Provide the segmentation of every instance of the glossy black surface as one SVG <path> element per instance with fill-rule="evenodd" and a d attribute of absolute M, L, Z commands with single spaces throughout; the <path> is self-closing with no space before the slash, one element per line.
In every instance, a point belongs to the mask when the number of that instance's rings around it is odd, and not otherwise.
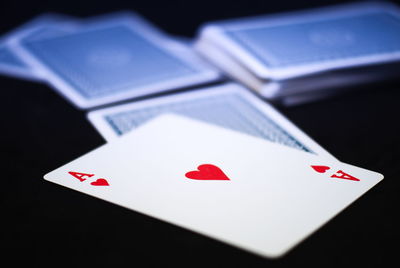
<path fill-rule="evenodd" d="M 325 267 L 353 266 L 386 267 L 397 260 L 400 221 L 398 216 L 400 201 L 400 135 L 398 123 L 400 92 L 400 82 L 386 82 L 359 88 L 326 100 L 293 107 L 277 107 L 280 111 L 341 161 L 383 173 L 386 178 L 361 198 L 281 259 L 273 260 L 265 259 L 205 237 L 43 180 L 44 174 L 105 143 L 101 137 L 86 119 L 84 111 L 77 110 L 44 83 L 31 82 L 0 76 L 1 123 L 0 252 L 3 264 L 10 259 L 13 264 L 23 261 L 31 267 L 50 265 L 70 265 L 76 267 L 106 265 L 116 267 L 180 266 L 194 267 L 291 267 L 310 265 Z M 43 1 L 39 3 L 18 1 L 1 1 L 0 6 L 0 32 L 4 33 L 37 14 L 49 11 L 84 17 L 122 9 L 135 9 L 169 33 L 191 37 L 201 23 L 211 20 L 305 8 L 333 3 L 337 1 L 178 1 Z"/>

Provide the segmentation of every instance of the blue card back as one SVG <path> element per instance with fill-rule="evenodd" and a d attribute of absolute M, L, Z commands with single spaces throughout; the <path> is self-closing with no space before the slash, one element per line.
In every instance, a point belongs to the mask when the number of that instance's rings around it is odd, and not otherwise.
<path fill-rule="evenodd" d="M 270 68 L 292 66 L 310 63 L 318 63 L 340 59 L 346 59 L 383 53 L 388 53 L 400 51 L 400 18 L 387 13 L 381 12 L 363 14 L 355 16 L 320 19 L 307 22 L 268 26 L 251 28 L 247 29 L 227 31 L 227 35 L 238 43 L 260 60 L 264 64 Z"/>
<path fill-rule="evenodd" d="M 208 96 L 192 99 L 176 101 L 164 104 L 157 104 L 149 106 L 106 115 L 105 119 L 116 133 L 120 135 L 132 130 L 155 117 L 164 113 L 174 113 L 237 131 L 304 151 L 311 152 L 309 148 L 282 128 L 266 114 L 257 109 L 254 105 L 237 93 L 227 93 L 214 96 Z"/>
<path fill-rule="evenodd" d="M 176 79 L 194 74 L 196 71 L 182 61 L 156 46 L 139 34 L 123 25 L 117 25 L 98 29 L 80 31 L 53 38 L 46 38 L 38 40 L 31 40 L 21 43 L 25 48 L 71 86 L 77 92 L 83 97 L 87 99 L 110 96 L 150 84 Z"/>
<path fill-rule="evenodd" d="M 30 71 L 30 67 L 17 56 L 10 48 L 10 47 L 4 45 L 0 47 L 0 65 L 4 65 L 13 68 L 26 69 L 27 72 Z"/>

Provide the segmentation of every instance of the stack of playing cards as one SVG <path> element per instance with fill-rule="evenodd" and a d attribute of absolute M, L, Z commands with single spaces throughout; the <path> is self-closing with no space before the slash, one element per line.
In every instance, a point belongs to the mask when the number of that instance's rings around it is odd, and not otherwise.
<path fill-rule="evenodd" d="M 120 12 L 79 21 L 62 16 L 50 15 L 41 16 L 5 36 L 0 44 L 0 70 L 4 73 L 25 77 L 45 80 L 75 105 L 81 108 L 89 108 L 137 97 L 147 96 L 158 93 L 210 83 L 220 78 L 218 71 L 206 63 L 192 51 L 188 42 L 168 35 L 155 27 L 138 15 L 131 12 Z"/>
<path fill-rule="evenodd" d="M 380 174 L 340 162 L 271 107 L 237 84 L 227 84 L 193 92 L 146 100 L 90 112 L 89 118 L 109 142 L 97 149 L 45 175 L 47 180 L 196 232 L 265 257 L 278 257 L 283 255 L 383 179 Z"/>
<path fill-rule="evenodd" d="M 222 77 L 217 69 L 196 54 L 187 40 L 166 34 L 136 14 L 124 12 L 82 20 L 53 14 L 40 16 L 0 39 L 0 73 L 47 82 L 79 108 L 98 108 L 88 113 L 88 119 L 106 140 L 107 144 L 46 175 L 45 179 L 202 234 L 266 257 L 280 257 L 383 179 L 382 175 L 340 162 L 267 103 L 245 87 L 235 83 L 214 83 Z M 309 98 L 299 94 L 323 87 L 392 75 L 394 63 L 400 55 L 399 19 L 397 9 L 387 5 L 360 4 L 351 6 L 280 16 L 210 24 L 202 29 L 196 47 L 204 56 L 233 77 L 271 99 L 279 97 Z M 129 99 L 133 101 L 105 108 L 98 107 Z M 197 90 L 177 90 L 193 87 Z"/>
<path fill-rule="evenodd" d="M 196 48 L 204 57 L 224 71 L 231 77 L 256 91 L 262 96 L 270 100 L 303 100 L 333 93 L 330 89 L 337 89 L 341 87 L 371 82 L 398 76 L 397 71 L 399 67 L 400 51 L 400 10 L 397 6 L 387 3 L 362 2 L 351 4 L 280 14 L 207 23 L 200 29 L 196 44 Z"/>
<path fill-rule="evenodd" d="M 193 46 L 202 56 L 193 51 L 191 42 L 166 34 L 137 14 L 130 12 L 122 12 L 81 20 L 54 14 L 42 15 L 0 38 L 0 73 L 26 78 L 46 81 L 76 106 L 85 109 L 141 97 L 212 83 L 221 79 L 218 69 L 270 100 L 278 100 L 285 104 L 293 104 L 334 94 L 339 88 L 397 77 L 400 54 L 400 9 L 393 4 L 368 2 L 321 8 L 312 10 L 209 23 L 201 28 Z"/>

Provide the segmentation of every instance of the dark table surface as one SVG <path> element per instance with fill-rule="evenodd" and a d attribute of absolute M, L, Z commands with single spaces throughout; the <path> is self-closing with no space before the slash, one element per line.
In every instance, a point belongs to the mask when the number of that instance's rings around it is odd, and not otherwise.
<path fill-rule="evenodd" d="M 398 121 L 400 92 L 400 81 L 390 81 L 362 87 L 328 99 L 293 107 L 276 107 L 286 116 L 341 161 L 383 173 L 385 179 L 335 218 L 282 258 L 274 260 L 265 259 L 197 234 L 43 180 L 44 174 L 105 143 L 101 136 L 86 119 L 84 111 L 77 110 L 45 84 L 0 76 L 1 122 L 1 169 L 2 173 L 0 203 L 0 255 L 4 263 L 9 258 L 15 263 L 23 260 L 32 267 L 63 264 L 79 267 L 84 265 L 145 266 L 173 265 L 191 267 L 262 267 L 292 267 L 300 265 L 320 265 L 324 267 L 353 266 L 372 266 L 396 264 L 400 234 L 399 227 L 400 181 L 398 177 L 400 170 L 400 142 Z M 124 2 L 115 0 L 106 2 L 58 1 L 43 1 L 39 3 L 28 3 L 12 1 L 2 1 L 0 5 L 0 30 L 4 33 L 35 15 L 48 11 L 59 12 L 82 17 L 123 9 L 134 9 L 153 21 L 159 26 L 170 33 L 192 37 L 200 23 L 210 20 L 298 9 L 334 3 L 339 1 L 195 1 L 132 1 Z"/>

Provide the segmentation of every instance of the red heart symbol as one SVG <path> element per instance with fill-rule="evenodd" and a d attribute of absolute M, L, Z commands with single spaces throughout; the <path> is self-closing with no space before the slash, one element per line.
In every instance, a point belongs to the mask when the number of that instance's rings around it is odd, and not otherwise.
<path fill-rule="evenodd" d="M 98 186 L 109 186 L 109 184 L 106 179 L 101 178 L 97 179 L 97 180 L 90 183 L 91 185 Z"/>
<path fill-rule="evenodd" d="M 209 164 L 203 164 L 199 166 L 198 165 L 197 171 L 191 171 L 186 173 L 185 176 L 190 179 L 201 180 L 230 180 L 219 167 Z"/>
<path fill-rule="evenodd" d="M 311 166 L 315 171 L 320 173 L 324 173 L 331 168 L 327 166 Z"/>

